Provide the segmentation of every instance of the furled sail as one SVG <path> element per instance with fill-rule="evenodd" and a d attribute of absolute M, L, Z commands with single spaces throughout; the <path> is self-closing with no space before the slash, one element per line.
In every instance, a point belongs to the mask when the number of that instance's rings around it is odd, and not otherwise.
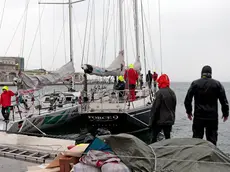
<path fill-rule="evenodd" d="M 27 89 L 40 89 L 43 87 L 48 85 L 58 83 L 56 82 L 61 81 L 65 78 L 70 76 L 74 74 L 75 71 L 74 66 L 72 61 L 70 61 L 70 62 L 66 64 L 57 70 L 48 74 L 42 75 L 29 75 L 22 72 L 19 73 L 19 77 L 21 80 L 23 87 Z"/>
<path fill-rule="evenodd" d="M 92 75 L 101 76 L 118 76 L 122 74 L 124 70 L 124 64 L 125 66 L 124 57 L 124 52 L 122 51 L 120 51 L 118 57 L 112 62 L 110 66 L 106 68 L 102 68 L 100 67 L 87 64 L 84 64 L 82 67 L 85 73 Z"/>

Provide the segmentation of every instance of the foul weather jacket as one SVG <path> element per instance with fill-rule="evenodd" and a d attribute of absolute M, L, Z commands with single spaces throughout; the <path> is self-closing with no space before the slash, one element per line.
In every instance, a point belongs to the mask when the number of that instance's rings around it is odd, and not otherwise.
<path fill-rule="evenodd" d="M 192 101 L 194 96 L 195 105 L 194 112 L 194 119 L 214 120 L 218 120 L 218 98 L 220 102 L 222 107 L 222 112 L 224 117 L 228 117 L 229 115 L 229 107 L 228 100 L 227 100 L 224 88 L 219 81 L 215 80 L 211 78 L 202 78 L 197 80 L 193 81 L 187 93 L 184 103 L 186 109 L 186 113 L 188 114 L 192 114 Z"/>
<path fill-rule="evenodd" d="M 156 93 L 156 97 L 151 110 L 151 120 L 150 118 L 151 124 L 149 125 L 173 125 L 175 121 L 176 100 L 176 96 L 173 90 L 172 90 L 168 87 L 164 87 L 166 88 L 160 88 Z"/>
<path fill-rule="evenodd" d="M 148 82 L 152 83 L 152 76 L 151 72 L 147 74 L 146 77 L 146 82 Z"/>
<path fill-rule="evenodd" d="M 138 73 L 135 71 L 137 70 L 135 70 L 131 68 L 131 69 L 126 70 L 125 73 L 124 78 L 127 82 L 125 83 L 128 83 L 130 85 L 136 85 L 136 83 L 138 79 Z"/>
<path fill-rule="evenodd" d="M 152 76 L 153 80 L 156 81 L 158 77 L 158 75 L 155 71 Z"/>
<path fill-rule="evenodd" d="M 116 90 L 125 90 L 125 82 L 123 81 L 118 81 L 117 85 L 115 87 Z"/>
<path fill-rule="evenodd" d="M 12 91 L 8 90 L 10 91 L 5 91 L 1 94 L 0 103 L 2 106 L 2 107 L 6 107 L 11 106 L 11 97 L 15 95 Z"/>

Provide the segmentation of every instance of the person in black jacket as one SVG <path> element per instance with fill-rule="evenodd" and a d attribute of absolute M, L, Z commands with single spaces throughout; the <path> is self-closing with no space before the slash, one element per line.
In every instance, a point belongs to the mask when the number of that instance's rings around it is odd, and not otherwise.
<path fill-rule="evenodd" d="M 176 96 L 174 92 L 169 86 L 170 86 L 170 82 L 168 76 L 164 74 L 160 76 L 158 80 L 157 79 L 159 89 L 156 93 L 156 98 L 154 102 L 150 113 L 151 113 L 150 121 L 152 126 L 153 134 L 152 142 L 156 142 L 158 134 L 163 130 L 165 137 L 165 139 L 170 139 L 170 135 L 172 128 L 173 123 L 174 125 L 175 119 L 175 113 L 177 100 L 176 102 Z"/>
<path fill-rule="evenodd" d="M 146 76 L 146 81 L 148 84 L 149 89 L 151 89 L 152 85 L 152 74 L 150 70 L 148 70 L 148 72 Z"/>
<path fill-rule="evenodd" d="M 217 144 L 218 128 L 218 98 L 221 104 L 223 116 L 222 117 L 224 122 L 227 121 L 229 114 L 229 105 L 226 96 L 224 88 L 219 81 L 212 79 L 212 70 L 210 66 L 204 66 L 201 73 L 201 78 L 197 80 L 193 81 L 186 95 L 184 103 L 188 117 L 191 121 L 193 116 L 192 113 L 192 102 L 193 96 L 195 101 L 194 116 L 192 129 L 193 131 L 193 138 L 199 138 L 203 139 L 204 133 L 204 128 L 205 130 L 207 140 L 211 142 L 215 145 Z"/>
<path fill-rule="evenodd" d="M 124 96 L 125 84 L 123 76 L 119 76 L 118 78 L 118 82 L 116 86 L 115 87 L 116 90 L 119 90 L 119 98 L 123 98 Z"/>

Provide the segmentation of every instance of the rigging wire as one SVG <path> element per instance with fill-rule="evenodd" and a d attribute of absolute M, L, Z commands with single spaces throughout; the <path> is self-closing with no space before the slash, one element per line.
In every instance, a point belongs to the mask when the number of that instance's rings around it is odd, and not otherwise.
<path fill-rule="evenodd" d="M 93 13 L 91 8 L 90 24 L 89 27 L 89 31 L 88 42 L 88 46 L 86 47 L 88 47 L 86 59 L 88 60 L 86 60 L 88 63 L 89 54 L 89 50 L 90 50 L 89 46 L 91 41 L 90 37 L 91 37 L 92 21 Z M 93 1 L 92 4 L 93 6 Z M 90 1 L 91 0 L 89 0 L 89 1 Z"/>
<path fill-rule="evenodd" d="M 127 30 L 127 24 L 125 18 L 126 20 L 126 10 L 122 10 L 124 11 L 124 16 L 123 21 L 120 22 L 123 22 L 124 20 L 124 33 L 125 37 L 124 41 L 125 49 L 124 47 L 125 50 L 126 58 L 127 66 L 129 64 L 128 61 L 128 50 L 127 46 L 128 48 L 127 43 L 127 33 L 128 35 Z M 125 8 L 125 2 L 127 1 L 123 1 L 124 5 Z"/>
<path fill-rule="evenodd" d="M 153 58 L 152 58 L 155 65 L 155 69 L 157 66 L 157 64 L 153 51 L 154 50 L 152 41 L 151 37 L 150 28 L 148 28 L 148 26 L 146 16 L 144 11 L 143 11 L 145 23 L 147 28 L 146 28 L 148 35 L 149 40 L 148 38 L 149 41 L 151 53 L 153 56 Z"/>
<path fill-rule="evenodd" d="M 150 3 L 149 3 L 149 0 L 147 1 L 147 7 L 148 7 L 148 23 L 149 23 L 148 28 L 151 28 L 151 17 L 150 17 Z M 154 64 L 154 60 L 151 60 L 152 63 L 152 69 L 156 65 Z M 154 58 L 154 55 L 152 54 L 152 57 Z M 149 63 L 149 67 L 151 68 Z M 149 58 L 147 57 L 147 59 Z M 143 11 L 144 14 L 144 11 Z M 155 67 L 156 68 L 156 67 Z M 156 69 L 155 70 L 156 70 Z"/>
<path fill-rule="evenodd" d="M 93 35 L 93 46 L 92 44 L 93 47 L 93 64 L 96 64 L 96 58 L 94 58 L 95 55 L 96 57 L 96 24 L 95 20 L 96 22 L 95 18 L 96 12 L 95 13 L 96 9 L 95 4 L 95 0 L 93 0 L 93 6 L 92 4 L 93 8 L 92 6 L 93 10 L 92 9 L 93 17 L 93 32 L 94 30 Z"/>
<path fill-rule="evenodd" d="M 110 28 L 112 21 L 112 17 L 110 21 L 109 20 L 110 6 L 110 0 L 108 2 L 108 8 L 106 16 L 107 16 L 106 21 L 106 26 L 105 31 L 106 35 L 105 33 L 104 48 L 103 46 L 104 50 L 104 56 L 103 54 L 104 65 L 105 67 L 105 61 L 106 57 L 105 59 L 106 53 L 106 49 L 108 37 Z"/>
<path fill-rule="evenodd" d="M 90 7 L 90 2 L 89 0 L 87 12 L 86 22 L 85 29 L 84 38 L 82 52 L 82 56 L 81 65 L 83 65 L 83 61 L 85 56 L 84 55 L 86 41 L 86 37 L 88 25 L 89 9 Z"/>
<path fill-rule="evenodd" d="M 105 58 L 104 58 L 106 53 L 106 49 L 105 48 L 107 44 L 107 41 L 109 29 L 111 24 L 112 19 L 110 22 L 109 21 L 109 14 L 110 4 L 110 0 L 109 0 L 107 5 L 108 5 L 108 8 L 107 13 L 106 15 L 105 8 L 106 8 L 105 1 L 102 2 L 104 2 L 103 5 L 103 36 L 101 46 L 101 50 L 100 52 L 101 56 L 101 60 L 100 60 L 102 65 L 99 66 L 104 67 L 105 67 Z M 110 23 L 109 25 L 108 23 L 109 23 Z"/>
<path fill-rule="evenodd" d="M 132 5 L 131 3 L 129 6 L 128 4 L 129 10 L 130 11 L 126 10 L 128 11 L 128 16 L 129 14 L 127 21 L 128 19 L 128 29 L 131 31 L 129 32 L 130 34 L 132 46 L 133 52 L 132 50 L 133 56 L 134 58 L 135 56 L 134 40 L 133 36 L 132 32 L 133 34 L 132 30 L 131 25 L 132 27 L 130 19 L 131 14 L 131 10 L 133 13 L 132 7 L 131 9 Z"/>
<path fill-rule="evenodd" d="M 0 23 L 0 30 L 3 22 L 3 21 L 5 9 L 6 1 L 8 0 L 5 0 L 3 6 L 1 18 Z"/>
<path fill-rule="evenodd" d="M 114 16 L 113 25 L 113 29 L 114 43 L 114 58 L 116 58 L 116 27 L 115 29 L 116 25 L 116 19 Z M 113 11 L 114 13 L 115 9 L 115 0 L 113 0 L 113 8 L 114 6 Z"/>
<path fill-rule="evenodd" d="M 135 41 L 136 55 L 135 54 L 136 58 L 136 61 L 140 61 L 140 55 L 139 40 L 139 28 L 138 30 L 139 26 L 139 22 L 137 21 L 138 17 L 138 8 L 137 10 L 138 6 L 137 8 L 138 1 L 136 0 L 134 0 L 133 3 L 133 7 L 134 11 L 133 15 L 134 19 L 134 23 L 135 37 Z"/>
<path fill-rule="evenodd" d="M 43 64 L 42 51 L 42 39 L 41 26 L 41 21 L 40 23 L 41 19 L 40 21 L 41 16 L 40 9 L 40 4 L 38 5 L 39 7 L 38 6 L 39 10 L 39 30 L 40 44 L 40 57 L 41 69 L 43 69 Z"/>
<path fill-rule="evenodd" d="M 42 18 L 44 12 L 45 6 L 44 4 L 44 7 L 43 7 L 41 15 L 38 26 L 36 30 L 35 36 L 33 40 L 32 44 L 28 57 L 26 64 L 26 69 L 28 67 L 28 63 L 30 59 L 33 47 L 38 33 L 39 29 L 40 21 Z"/>
<path fill-rule="evenodd" d="M 9 48 L 10 48 L 15 36 L 20 25 L 23 19 L 26 12 L 26 8 L 25 9 L 22 16 L 19 21 L 19 23 L 18 23 L 12 38 L 9 44 L 9 46 L 8 46 L 4 56 L 6 56 L 6 55 L 8 52 Z M 27 7 L 29 4 L 31 0 L 28 0 L 28 2 L 26 6 Z"/>
<path fill-rule="evenodd" d="M 146 68 L 146 54 L 145 39 L 144 25 L 143 12 L 143 4 L 141 0 L 141 11 L 142 25 L 142 32 L 143 36 L 142 34 L 143 38 L 143 47 L 144 61 L 144 65 L 145 69 L 144 72 L 145 70 L 145 75 L 144 75 L 145 77 L 147 73 Z"/>
<path fill-rule="evenodd" d="M 104 52 L 104 64 L 105 66 L 105 61 L 106 57 L 105 59 L 106 54 L 106 50 L 108 37 L 111 24 L 112 20 L 112 17 L 110 21 L 109 22 L 109 18 L 110 14 L 109 16 L 110 10 L 110 6 L 111 2 L 110 4 L 111 1 L 109 0 L 108 3 L 108 8 L 107 13 L 106 17 L 107 15 L 106 24 L 106 33 L 105 37 Z"/>
<path fill-rule="evenodd" d="M 76 25 L 76 29 L 78 34 L 78 38 L 80 42 L 81 50 L 83 46 L 82 47 L 82 43 L 80 35 L 79 29 L 77 25 L 77 22 L 76 17 L 74 12 L 73 18 L 74 16 L 74 21 Z M 74 5 L 73 8 L 74 9 Z M 75 10 L 73 10 L 73 11 L 74 11 Z"/>
<path fill-rule="evenodd" d="M 28 14 L 28 5 L 27 4 L 29 3 L 26 3 L 26 5 L 25 10 L 26 8 L 25 19 L 23 29 L 22 35 L 21 46 L 20 54 L 23 58 L 24 52 L 24 45 L 26 33 L 27 18 Z M 25 1 L 28 2 L 28 1 L 29 0 Z"/>
<path fill-rule="evenodd" d="M 54 40 L 55 36 L 55 5 L 53 5 L 53 58 L 55 53 L 55 48 L 54 43 L 55 45 L 55 38 Z"/>
<path fill-rule="evenodd" d="M 118 21 L 117 23 L 118 17 L 117 18 L 118 12 L 118 7 L 117 9 L 118 5 L 119 2 L 115 0 L 113 0 L 114 8 L 113 7 L 115 15 L 114 17 L 114 21 L 113 19 L 114 23 L 113 21 L 114 31 L 114 58 L 116 58 L 117 54 L 117 25 Z M 116 3 L 114 2 L 117 2 L 117 6 L 116 8 Z M 116 13 L 115 11 L 116 9 Z"/>
<path fill-rule="evenodd" d="M 158 8 L 159 16 L 158 14 L 159 18 L 159 21 L 158 19 L 159 23 L 159 29 L 160 43 L 160 52 L 161 66 L 161 75 L 163 72 L 163 64 L 162 49 L 162 32 L 160 31 L 162 31 L 161 16 L 161 5 L 160 0 L 158 0 Z"/>
<path fill-rule="evenodd" d="M 101 61 L 100 59 L 101 65 L 99 66 L 103 67 L 103 49 L 104 35 L 104 31 L 105 27 L 104 29 L 105 25 L 105 0 L 103 0 L 103 20 L 102 35 L 101 48 L 99 56 L 100 54 L 101 58 Z"/>
<path fill-rule="evenodd" d="M 116 17 L 113 16 L 115 15 L 114 10 L 111 15 L 111 19 L 109 22 L 109 10 L 110 8 L 108 8 L 107 14 L 106 17 L 107 15 L 106 28 L 107 29 L 106 32 L 104 43 L 105 41 L 104 49 L 107 45 L 107 42 L 109 33 L 112 23 L 112 19 Z M 110 7 L 110 1 L 108 5 Z M 115 57 L 116 59 L 116 56 Z M 104 59 L 105 61 L 105 58 Z"/>
<path fill-rule="evenodd" d="M 54 63 L 54 62 L 57 52 L 61 38 L 62 34 L 64 30 L 65 24 L 65 17 L 64 20 L 62 28 L 60 32 L 58 40 L 57 45 L 54 52 L 54 56 L 53 56 L 51 68 L 52 68 L 52 67 Z"/>
<path fill-rule="evenodd" d="M 62 7 L 63 17 L 63 26 L 64 24 L 63 32 L 63 36 L 64 48 L 65 62 L 66 63 L 67 63 L 67 59 L 66 48 L 65 33 L 66 33 L 65 30 L 65 16 L 64 18 L 65 14 L 64 16 L 65 12 L 65 8 L 63 7 L 65 6 L 64 3 Z M 63 4 L 65 1 L 66 0 L 63 0 Z"/>

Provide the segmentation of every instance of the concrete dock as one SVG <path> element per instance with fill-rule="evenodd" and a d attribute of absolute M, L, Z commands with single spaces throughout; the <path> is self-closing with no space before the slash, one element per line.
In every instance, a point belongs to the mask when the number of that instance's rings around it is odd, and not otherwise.
<path fill-rule="evenodd" d="M 29 166 L 33 166 L 38 165 L 38 164 L 22 161 L 12 159 L 3 157 L 0 157 L 0 171 L 3 172 L 25 172 L 27 171 L 27 167 Z"/>
<path fill-rule="evenodd" d="M 74 140 L 70 140 L 56 139 L 50 138 L 22 135 L 12 134 L 8 134 L 4 132 L 0 132 L 0 145 L 3 146 L 8 146 L 22 149 L 22 148 L 34 150 L 39 151 L 45 151 L 48 153 L 59 153 L 67 149 L 67 146 L 76 144 Z M 33 163 L 4 157 L 0 157 L 0 171 L 3 172 L 25 172 L 28 170 L 27 166 L 39 166 L 40 164 Z"/>

